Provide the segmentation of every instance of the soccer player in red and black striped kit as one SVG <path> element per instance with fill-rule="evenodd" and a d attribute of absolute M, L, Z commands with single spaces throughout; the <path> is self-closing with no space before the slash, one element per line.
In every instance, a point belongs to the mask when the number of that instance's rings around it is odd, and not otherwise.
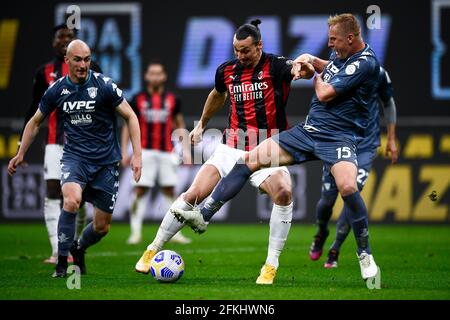
<path fill-rule="evenodd" d="M 166 89 L 167 74 L 164 66 L 160 60 L 154 60 L 148 63 L 145 75 L 146 89 L 134 96 L 130 103 L 131 106 L 138 117 L 141 131 L 141 141 L 143 166 L 141 179 L 134 186 L 135 195 L 131 209 L 130 220 L 131 234 L 127 241 L 128 244 L 138 244 L 142 238 L 142 226 L 149 194 L 149 189 L 154 187 L 157 181 L 168 208 L 175 198 L 174 188 L 178 180 L 177 173 L 177 166 L 172 153 L 174 146 L 171 139 L 173 129 L 185 129 L 185 124 L 181 109 L 181 101 L 174 93 Z M 127 166 L 130 159 L 128 152 L 129 132 L 125 125 L 122 129 L 122 165 Z M 172 238 L 173 242 L 185 244 L 192 241 L 179 232 Z M 190 162 L 190 152 L 184 152 L 186 162 Z"/>
<path fill-rule="evenodd" d="M 63 151 L 64 137 L 62 116 L 61 112 L 55 110 L 49 115 L 44 160 L 44 179 L 46 182 L 46 193 L 44 205 L 44 216 L 52 251 L 51 256 L 42 262 L 56 265 L 58 248 L 57 229 L 58 220 L 61 210 L 61 191 L 60 180 L 61 174 L 60 165 L 60 161 Z M 33 82 L 32 101 L 25 117 L 24 122 L 24 127 L 38 109 L 38 104 L 48 87 L 61 77 L 66 76 L 69 69 L 68 64 L 64 62 L 64 57 L 69 43 L 76 38 L 76 29 L 69 29 L 66 24 L 61 24 L 54 27 L 52 45 L 55 52 L 55 57 L 50 61 L 39 67 L 35 74 Z M 85 210 L 80 210 L 81 214 L 77 215 L 77 230 L 82 230 L 85 223 Z M 97 64 L 93 64 L 91 68 L 95 71 L 102 72 Z"/>
<path fill-rule="evenodd" d="M 226 175 L 245 152 L 252 149 L 261 141 L 288 128 L 285 108 L 290 90 L 291 80 L 303 77 L 312 77 L 314 71 L 312 66 L 296 60 L 294 62 L 283 57 L 263 52 L 258 19 L 246 24 L 237 29 L 233 42 L 234 52 L 237 59 L 226 62 L 217 68 L 215 79 L 215 87 L 207 98 L 200 121 L 190 134 L 191 142 L 196 143 L 200 140 L 207 123 L 216 112 L 223 107 L 228 96 L 230 100 L 229 125 L 224 133 L 223 142 L 207 162 L 202 166 L 189 189 L 174 202 L 163 220 L 155 238 L 136 265 L 136 272 L 149 273 L 151 259 L 175 233 L 183 227 L 185 223 L 189 224 L 189 219 L 185 219 L 178 213 L 190 211 L 196 203 L 201 203 L 213 190 L 221 178 Z M 260 284 L 272 284 L 278 267 L 278 259 L 288 235 L 292 218 L 292 210 L 293 206 L 290 174 L 286 167 L 272 167 L 255 172 L 251 179 L 252 185 L 267 193 L 274 203 L 270 221 L 270 229 L 268 257 L 256 282 Z M 211 217 L 206 217 L 203 229 L 195 229 L 200 233 L 204 231 Z M 221 207 L 211 208 L 216 213 Z M 210 204 L 206 201 L 205 208 Z"/>

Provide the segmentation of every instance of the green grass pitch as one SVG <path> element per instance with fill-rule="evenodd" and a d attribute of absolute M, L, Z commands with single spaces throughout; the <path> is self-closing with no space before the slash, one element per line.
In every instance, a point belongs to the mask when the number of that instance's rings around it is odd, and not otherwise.
<path fill-rule="evenodd" d="M 185 275 L 175 284 L 164 284 L 154 281 L 150 275 L 137 274 L 134 270 L 134 265 L 147 244 L 131 246 L 125 244 L 129 228 L 124 224 L 113 224 L 110 233 L 98 244 L 89 249 L 86 257 L 88 274 L 82 277 L 80 290 L 67 288 L 65 279 L 51 279 L 52 267 L 41 262 L 49 254 L 50 248 L 44 222 L 32 224 L 0 224 L 0 299 L 84 299 L 186 299 L 193 300 L 226 299 L 285 300 L 310 299 L 450 299 L 450 228 L 446 226 L 394 226 L 372 225 L 370 230 L 372 247 L 376 261 L 381 268 L 381 289 L 369 290 L 361 278 L 352 233 L 343 247 L 337 269 L 329 270 L 323 268 L 324 257 L 315 262 L 309 260 L 308 250 L 315 228 L 309 225 L 293 224 L 290 234 L 280 261 L 276 283 L 271 286 L 256 285 L 255 280 L 266 257 L 268 230 L 268 224 L 242 225 L 212 224 L 204 235 L 197 235 L 186 228 L 184 233 L 194 239 L 191 245 L 168 244 L 166 248 L 180 252 L 185 262 Z M 157 224 L 144 226 L 146 242 L 152 239 L 157 229 Z M 327 242 L 326 248 L 331 244 L 331 235 Z"/>

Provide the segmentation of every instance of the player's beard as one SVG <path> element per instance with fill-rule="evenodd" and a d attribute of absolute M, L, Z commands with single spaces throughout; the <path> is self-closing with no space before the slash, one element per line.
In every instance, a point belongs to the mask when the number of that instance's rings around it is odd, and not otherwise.
<path fill-rule="evenodd" d="M 82 70 L 77 70 L 76 73 L 76 78 L 77 78 L 79 82 L 83 82 L 87 80 L 88 70 L 87 68 Z"/>

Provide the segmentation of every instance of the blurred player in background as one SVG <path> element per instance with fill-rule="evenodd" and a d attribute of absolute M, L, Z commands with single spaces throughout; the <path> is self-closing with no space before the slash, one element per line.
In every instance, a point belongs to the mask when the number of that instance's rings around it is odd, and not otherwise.
<path fill-rule="evenodd" d="M 130 131 L 133 149 L 131 164 L 136 182 L 140 178 L 142 162 L 139 124 L 136 115 L 123 97 L 122 92 L 110 78 L 90 70 L 91 50 L 82 40 L 74 40 L 68 45 L 65 60 L 69 67 L 68 75 L 59 79 L 46 91 L 39 104 L 39 108 L 27 124 L 24 131 L 21 145 L 16 156 L 9 161 L 8 170 L 10 176 L 16 172 L 17 166 L 21 164 L 26 153 L 38 132 L 43 120 L 56 109 L 62 110 L 65 136 L 63 156 L 61 160 L 61 181 L 64 204 L 58 223 L 58 260 L 53 277 L 65 277 L 67 273 L 69 250 L 82 274 L 87 273 L 84 258 L 86 249 L 101 240 L 109 231 L 118 188 L 119 164 L 121 153 L 117 135 L 116 111 L 126 121 Z M 94 205 L 94 220 L 86 226 L 79 240 L 74 240 L 76 214 L 79 209 L 83 197 Z"/>
<path fill-rule="evenodd" d="M 395 102 L 393 98 L 391 80 L 386 70 L 380 67 L 378 89 L 376 93 L 377 99 L 372 100 L 375 106 L 370 108 L 371 113 L 365 136 L 357 147 L 358 173 L 357 180 L 358 190 L 361 192 L 365 184 L 372 166 L 373 161 L 376 156 L 377 150 L 380 145 L 380 109 L 382 109 L 386 123 L 387 131 L 387 142 L 385 151 L 385 155 L 391 157 L 392 164 L 396 164 L 398 157 L 398 152 L 396 144 L 396 109 Z M 322 190 L 321 197 L 316 206 L 317 223 L 318 229 L 311 246 L 309 254 L 312 261 L 316 261 L 321 257 L 324 244 L 329 234 L 328 223 L 331 217 L 333 208 L 338 195 L 338 191 L 335 180 L 330 172 L 324 168 L 322 179 Z M 344 202 L 344 206 L 338 218 L 336 229 L 336 237 L 328 253 L 327 261 L 325 262 L 324 267 L 329 268 L 337 267 L 337 262 L 340 248 L 352 228 L 349 221 L 350 210 Z M 320 65 L 325 65 L 330 61 L 322 61 Z M 310 56 L 310 60 L 315 60 L 320 58 Z"/>
<path fill-rule="evenodd" d="M 174 187 L 177 183 L 177 164 L 173 150 L 172 129 L 185 129 L 185 124 L 181 110 L 181 101 L 171 92 L 166 90 L 167 73 L 163 64 L 156 60 L 150 62 L 147 66 L 145 77 L 146 89 L 134 96 L 130 103 L 139 120 L 141 131 L 142 154 L 143 166 L 141 179 L 135 185 L 134 190 L 135 194 L 131 208 L 130 219 L 131 234 L 127 241 L 128 244 L 136 244 L 142 241 L 142 226 L 150 193 L 149 189 L 154 187 L 157 181 L 168 208 L 175 199 Z M 127 167 L 130 159 L 128 152 L 129 133 L 127 127 L 123 125 L 122 132 L 122 164 Z M 184 236 L 181 231 L 174 235 L 171 241 L 184 244 L 191 243 L 190 239 Z M 191 164 L 190 149 L 183 151 L 184 164 Z"/>
<path fill-rule="evenodd" d="M 237 59 L 226 62 L 217 68 L 215 79 L 215 87 L 207 97 L 201 118 L 190 134 L 190 139 L 194 144 L 199 142 L 209 120 L 223 107 L 228 96 L 230 97 L 229 125 L 223 136 L 223 144 L 219 145 L 214 153 L 199 171 L 189 189 L 178 198 L 167 212 L 153 241 L 136 264 L 136 272 L 149 273 L 151 259 L 164 245 L 170 238 L 185 225 L 174 216 L 173 210 L 190 210 L 197 204 L 202 202 L 214 189 L 221 177 L 226 176 L 239 158 L 247 151 L 252 149 L 262 140 L 288 128 L 285 108 L 290 90 L 291 80 L 300 72 L 290 59 L 264 52 L 259 28 L 260 20 L 255 20 L 248 24 L 244 24 L 236 30 L 233 41 L 234 52 Z M 260 284 L 272 284 L 279 264 L 279 257 L 288 235 L 292 218 L 292 190 L 290 174 L 286 167 L 275 167 L 256 172 L 251 178 L 251 184 L 269 195 L 274 203 L 270 221 L 269 249 L 267 259 L 256 282 Z M 220 204 L 213 207 L 208 202 L 204 205 L 215 213 L 221 208 Z M 205 217 L 208 222 L 213 214 Z M 311 65 L 310 69 L 312 77 L 314 71 Z"/>
<path fill-rule="evenodd" d="M 357 246 L 357 253 L 362 279 L 368 279 L 376 276 L 378 269 L 372 254 L 369 239 L 367 209 L 357 187 L 358 166 L 356 151 L 357 144 L 364 138 L 370 118 L 370 109 L 377 106 L 371 101 L 377 98 L 375 94 L 378 86 L 379 72 L 380 65 L 372 49 L 364 41 L 361 35 L 361 29 L 356 17 L 351 14 L 341 14 L 328 18 L 328 45 L 333 51 L 328 62 L 310 60 L 306 54 L 303 58 L 310 61 L 320 73 L 314 79 L 314 92 L 309 113 L 304 122 L 265 140 L 257 147 L 244 156 L 245 164 L 238 162 L 228 174 L 221 180 L 203 208 L 186 211 L 178 210 L 179 214 L 185 217 L 187 223 L 198 229 L 206 230 L 208 218 L 211 214 L 211 208 L 219 207 L 232 198 L 240 191 L 247 180 L 259 169 L 273 165 L 273 162 L 265 162 L 268 156 L 277 160 L 276 165 L 288 165 L 319 159 L 324 162 L 326 170 L 331 172 L 341 195 L 349 210 L 348 216 L 354 233 Z"/>
<path fill-rule="evenodd" d="M 56 110 L 49 115 L 45 150 L 44 157 L 44 179 L 46 182 L 46 194 L 44 204 L 44 216 L 52 251 L 51 256 L 43 261 L 45 263 L 56 264 L 57 260 L 58 242 L 57 237 L 57 225 L 61 209 L 61 187 L 60 182 L 61 176 L 60 161 L 62 157 L 64 140 L 63 115 L 60 111 Z M 54 27 L 53 32 L 53 40 L 52 45 L 55 52 L 55 57 L 49 62 L 39 67 L 35 74 L 33 84 L 32 101 L 24 120 L 24 127 L 36 112 L 40 100 L 49 86 L 61 77 L 67 75 L 69 67 L 64 60 L 68 44 L 76 37 L 76 29 L 69 29 L 66 24 L 61 24 Z M 86 212 L 83 208 L 77 217 L 76 229 L 78 238 L 86 222 Z M 100 68 L 94 63 L 91 68 L 95 71 L 101 72 Z"/>

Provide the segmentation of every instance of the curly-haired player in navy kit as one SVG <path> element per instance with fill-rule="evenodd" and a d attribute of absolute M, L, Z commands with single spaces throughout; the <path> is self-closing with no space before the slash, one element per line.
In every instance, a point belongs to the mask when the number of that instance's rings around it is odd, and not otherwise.
<path fill-rule="evenodd" d="M 82 40 L 74 40 L 68 45 L 65 59 L 69 66 L 69 75 L 60 78 L 46 91 L 39 104 L 39 108 L 27 124 L 24 131 L 21 145 L 16 156 L 9 161 L 8 170 L 10 176 L 16 172 L 17 166 L 21 164 L 44 119 L 56 109 L 62 110 L 65 136 L 64 151 L 61 163 L 61 181 L 63 197 L 63 207 L 58 223 L 58 260 L 53 277 L 66 277 L 67 271 L 69 249 L 75 264 L 79 267 L 82 274 L 87 273 L 84 259 L 85 249 L 99 241 L 108 233 L 118 188 L 118 169 L 121 153 L 117 135 L 116 112 L 126 121 L 129 128 L 133 149 L 133 156 L 131 163 L 135 180 L 139 181 L 142 165 L 139 123 L 135 114 L 124 98 L 122 92 L 112 80 L 104 75 L 90 70 L 91 54 L 89 47 Z M 83 198 L 94 205 L 94 220 L 85 227 L 79 241 L 74 240 L 76 214 Z"/>

